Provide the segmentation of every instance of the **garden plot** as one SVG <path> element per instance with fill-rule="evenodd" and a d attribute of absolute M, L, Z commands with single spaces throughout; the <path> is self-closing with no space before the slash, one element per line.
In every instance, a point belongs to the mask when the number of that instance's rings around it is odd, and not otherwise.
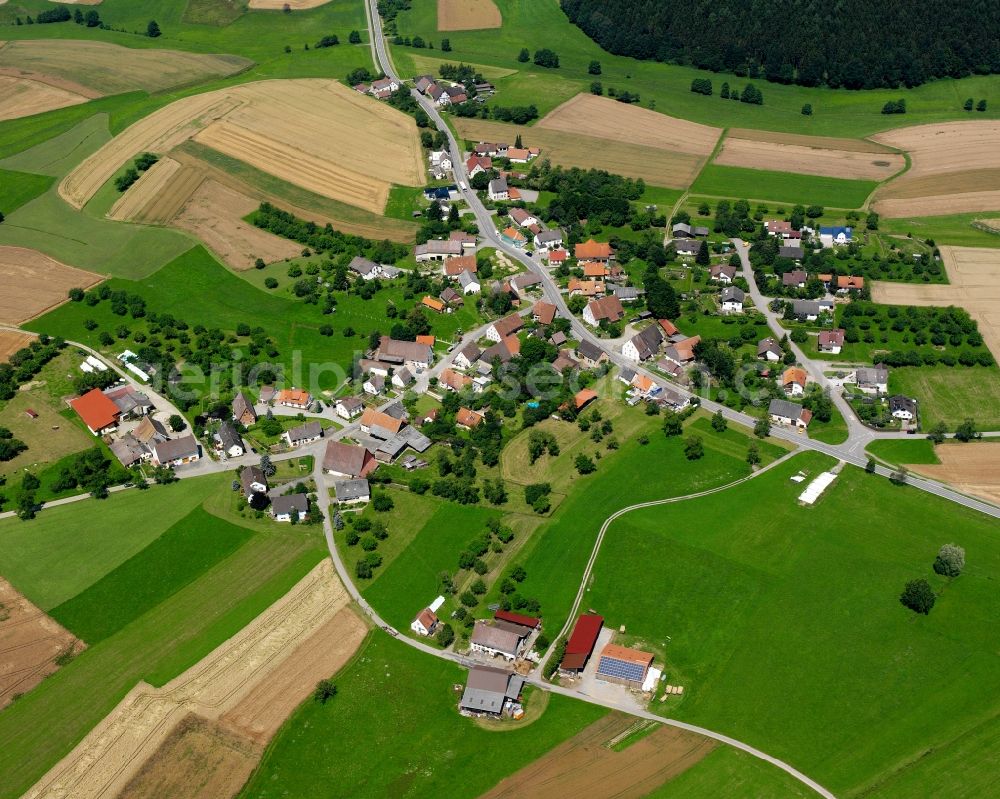
<path fill-rule="evenodd" d="M 63 264 L 35 250 L 18 247 L 0 245 L 0 286 L 4 287 L 0 295 L 0 324 L 19 325 L 49 310 L 67 300 L 67 292 L 73 287 L 88 288 L 103 280 L 102 276 Z"/>

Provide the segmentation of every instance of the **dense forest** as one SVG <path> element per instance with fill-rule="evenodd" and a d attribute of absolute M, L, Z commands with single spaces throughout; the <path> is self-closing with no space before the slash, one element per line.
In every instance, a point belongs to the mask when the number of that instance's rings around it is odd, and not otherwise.
<path fill-rule="evenodd" d="M 783 4 L 738 0 L 560 0 L 564 11 L 583 31 L 611 53 L 763 78 L 774 82 L 853 89 L 919 85 L 931 79 L 1000 72 L 1000 4 L 992 0 L 967 0 L 961 4 L 934 0 L 887 3 L 870 0 L 845 0 L 834 4 L 813 0 L 792 0 Z"/>

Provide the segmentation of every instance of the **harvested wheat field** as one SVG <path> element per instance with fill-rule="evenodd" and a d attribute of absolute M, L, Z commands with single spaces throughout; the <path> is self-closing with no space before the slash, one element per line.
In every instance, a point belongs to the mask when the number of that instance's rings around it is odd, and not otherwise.
<path fill-rule="evenodd" d="M 21 331 L 11 330 L 0 330 L 0 363 L 6 362 L 12 354 L 27 346 L 36 336 L 36 334 Z"/>
<path fill-rule="evenodd" d="M 915 126 L 877 134 L 875 140 L 908 152 L 911 159 L 911 169 L 879 190 L 876 196 L 875 209 L 888 216 L 937 215 L 1000 209 L 1000 120 L 982 120 Z"/>
<path fill-rule="evenodd" d="M 589 799 L 640 799 L 695 764 L 715 748 L 715 742 L 711 739 L 668 726 L 663 726 L 617 753 L 608 747 L 608 742 L 634 725 L 636 718 L 613 712 L 504 780 L 484 795 L 480 799 L 549 799 L 553 797 L 585 796 Z"/>
<path fill-rule="evenodd" d="M 872 287 L 872 300 L 879 303 L 924 306 L 961 306 L 977 321 L 981 335 L 996 360 L 1000 361 L 1000 249 L 941 246 L 940 251 L 950 283 L 946 285 L 905 284 L 876 281 Z"/>
<path fill-rule="evenodd" d="M 365 637 L 366 627 L 348 607 L 349 599 L 329 560 L 324 560 L 275 604 L 198 663 L 159 689 L 140 682 L 76 747 L 27 792 L 26 797 L 72 797 L 79 799 L 114 796 L 129 784 L 150 757 L 156 755 L 151 772 L 172 775 L 178 788 L 158 795 L 192 795 L 182 788 L 187 784 L 185 766 L 186 750 L 174 748 L 180 762 L 165 765 L 163 745 L 177 726 L 192 712 L 212 723 L 231 713 L 254 734 L 271 735 L 283 720 L 274 717 L 302 701 L 321 676 L 329 676 L 342 666 Z M 216 790 L 225 775 L 201 776 L 211 787 L 205 797 L 225 794 Z M 260 698 L 280 697 L 280 704 L 272 714 L 259 706 Z M 226 781 L 234 791 L 243 783 L 236 774 Z M 220 769 L 228 759 L 219 752 Z M 298 655 L 309 662 L 294 662 Z M 277 684 L 264 689 L 273 679 Z"/>
<path fill-rule="evenodd" d="M 59 193 L 78 209 L 131 158 L 143 151 L 166 152 L 190 138 L 279 178 L 326 197 L 381 214 L 392 183 L 418 186 L 424 183 L 423 159 L 414 119 L 332 80 L 302 79 L 255 82 L 188 97 L 159 110 L 130 127 L 83 162 L 60 183 Z"/>
<path fill-rule="evenodd" d="M 213 77 L 223 77 L 243 71 L 254 64 L 248 59 L 231 55 L 202 54 L 172 50 L 131 48 L 97 41 L 39 39 L 7 42 L 0 49 L 0 66 L 25 70 L 81 84 L 100 96 L 138 90 L 156 91 L 198 83 Z"/>
<path fill-rule="evenodd" d="M 107 213 L 107 217 L 119 221 L 132 221 L 152 201 L 164 191 L 181 167 L 178 162 L 168 157 L 164 157 L 147 169 L 131 187 L 124 192 Z"/>
<path fill-rule="evenodd" d="M 633 105 L 620 103 L 610 98 L 581 93 L 556 108 L 540 120 L 536 127 L 549 130 L 580 134 L 615 141 L 706 157 L 711 154 L 722 131 L 716 128 L 672 117 Z"/>
<path fill-rule="evenodd" d="M 291 10 L 304 10 L 318 7 L 332 1 L 330 0 L 250 0 L 248 8 L 253 9 L 283 10 L 286 5 Z"/>
<path fill-rule="evenodd" d="M 989 501 L 1000 504 L 1000 442 L 982 441 L 973 444 L 967 443 L 946 442 L 935 447 L 934 452 L 941 462 L 937 464 L 918 464 L 906 465 L 909 470 L 939 481 L 952 485 L 961 492 L 977 496 Z"/>
<path fill-rule="evenodd" d="M 539 146 L 542 150 L 542 157 L 561 166 L 602 169 L 631 178 L 641 178 L 652 185 L 686 189 L 698 174 L 705 159 L 701 156 L 654 147 L 534 127 L 527 128 L 490 121 L 456 118 L 452 122 L 460 136 L 470 140 L 502 141 L 513 142 L 520 133 L 525 146 Z"/>
<path fill-rule="evenodd" d="M 437 0 L 438 26 L 438 31 L 454 31 L 499 28 L 502 24 L 501 12 L 492 0 Z"/>
<path fill-rule="evenodd" d="M 83 649 L 85 645 L 22 595 L 6 579 L 0 578 L 0 710 L 18 695 L 25 693 L 58 668 L 56 660 L 61 654 L 70 655 Z"/>
<path fill-rule="evenodd" d="M 301 246 L 245 222 L 242 217 L 257 209 L 259 204 L 253 199 L 213 180 L 203 180 L 172 222 L 173 226 L 189 231 L 195 235 L 226 264 L 237 270 L 251 269 L 258 257 L 269 263 L 300 255 Z"/>
<path fill-rule="evenodd" d="M 0 75 L 0 121 L 23 117 L 41 113 L 51 110 L 87 102 L 88 98 L 82 95 L 35 80 Z"/>
<path fill-rule="evenodd" d="M 88 288 L 104 279 L 100 275 L 65 265 L 35 250 L 12 246 L 0 245 L 0 284 L 4 289 L 0 294 L 0 324 L 19 325 L 45 312 L 67 300 L 67 292 L 73 287 Z"/>
<path fill-rule="evenodd" d="M 821 144 L 796 144 L 752 140 L 730 136 L 726 138 L 722 148 L 712 163 L 723 165 L 851 179 L 885 180 L 905 167 L 905 159 L 901 154 L 895 153 L 832 149 Z"/>
<path fill-rule="evenodd" d="M 99 5 L 103 0 L 52 0 L 52 2 L 56 2 L 66 4 L 86 5 L 87 6 Z"/>

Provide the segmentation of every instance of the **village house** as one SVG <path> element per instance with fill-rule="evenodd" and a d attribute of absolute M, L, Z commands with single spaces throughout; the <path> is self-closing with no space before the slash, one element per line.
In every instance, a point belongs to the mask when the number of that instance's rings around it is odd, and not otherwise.
<path fill-rule="evenodd" d="M 243 494 L 248 501 L 252 498 L 253 494 L 265 494 L 268 490 L 268 484 L 266 476 L 263 471 L 257 466 L 247 466 L 240 470 L 239 480 Z"/>
<path fill-rule="evenodd" d="M 525 299 L 527 291 L 542 284 L 542 278 L 533 272 L 524 272 L 513 277 L 510 281 L 511 289 L 518 299 Z"/>
<path fill-rule="evenodd" d="M 632 361 L 639 362 L 648 360 L 657 354 L 663 341 L 663 336 L 661 328 L 658 324 L 652 324 L 636 334 L 622 346 L 622 355 Z"/>
<path fill-rule="evenodd" d="M 584 670 L 592 654 L 603 626 L 604 617 L 594 614 L 582 614 L 577 620 L 567 643 L 559 669 L 563 673 L 571 675 L 578 675 Z"/>
<path fill-rule="evenodd" d="M 834 354 L 839 354 L 843 347 L 845 340 L 845 329 L 822 330 L 818 336 L 818 348 L 820 352 Z"/>
<path fill-rule="evenodd" d="M 470 648 L 472 652 L 482 653 L 494 657 L 501 657 L 509 661 L 513 661 L 521 654 L 524 642 L 527 636 L 523 627 L 496 620 L 491 622 L 479 620 L 475 624 L 473 633 L 470 640 Z"/>
<path fill-rule="evenodd" d="M 572 356 L 571 351 L 561 349 L 555 360 L 551 364 L 554 370 L 561 374 L 567 369 L 575 370 L 579 368 L 579 364 Z"/>
<path fill-rule="evenodd" d="M 856 369 L 855 374 L 855 379 L 857 384 L 858 390 L 866 394 L 881 395 L 887 393 L 888 388 L 889 370 L 885 367 L 880 365 L 871 368 L 863 367 Z"/>
<path fill-rule="evenodd" d="M 463 250 L 475 250 L 476 246 L 476 236 L 461 230 L 452 230 L 449 236 L 449 241 L 458 242 L 461 246 Z"/>
<path fill-rule="evenodd" d="M 390 381 L 393 386 L 403 390 L 415 382 L 415 378 L 405 366 L 399 369 L 394 371 Z"/>
<path fill-rule="evenodd" d="M 501 717 L 510 704 L 519 702 L 525 678 L 519 674 L 501 669 L 483 666 L 471 666 L 466 686 L 459 704 L 460 710 L 465 714 Z"/>
<path fill-rule="evenodd" d="M 472 154 L 466 162 L 466 170 L 470 180 L 478 174 L 482 172 L 487 172 L 492 169 L 492 161 L 491 157 L 487 156 Z"/>
<path fill-rule="evenodd" d="M 376 279 L 381 276 L 382 268 L 379 264 L 369 259 L 360 256 L 356 256 L 348 263 L 348 269 L 362 278 L 367 281 Z"/>
<path fill-rule="evenodd" d="M 597 673 L 597 679 L 627 686 L 634 689 L 640 688 L 645 681 L 653 660 L 653 654 L 615 644 L 609 643 L 601 650 Z"/>
<path fill-rule="evenodd" d="M 782 376 L 781 382 L 781 386 L 784 392 L 790 396 L 802 396 L 805 392 L 807 377 L 806 372 L 801 368 L 792 366 L 785 370 Z"/>
<path fill-rule="evenodd" d="M 222 422 L 215 436 L 217 443 L 217 448 L 229 457 L 241 457 L 245 452 L 245 447 L 244 442 L 231 423 L 227 422 Z"/>
<path fill-rule="evenodd" d="M 438 314 L 444 313 L 447 307 L 444 302 L 437 298 L 429 296 L 424 296 L 421 301 L 421 305 Z"/>
<path fill-rule="evenodd" d="M 462 407 L 457 411 L 455 426 L 467 430 L 471 430 L 478 426 L 484 421 L 485 417 L 481 414 L 468 408 Z"/>
<path fill-rule="evenodd" d="M 797 299 L 792 301 L 792 314 L 801 320 L 808 321 L 816 321 L 822 313 L 833 313 L 833 302 L 826 300 L 819 301 L 811 300 L 799 300 Z"/>
<path fill-rule="evenodd" d="M 114 403 L 120 413 L 120 419 L 131 419 L 140 418 L 154 411 L 154 406 L 147 395 L 137 390 L 129 384 L 118 386 L 106 389 L 102 392 Z"/>
<path fill-rule="evenodd" d="M 595 280 L 581 280 L 573 278 L 569 281 L 567 286 L 568 296 L 571 297 L 579 295 L 586 297 L 598 297 L 603 296 L 606 292 L 606 286 L 603 281 Z"/>
<path fill-rule="evenodd" d="M 917 417 L 917 400 L 902 395 L 895 395 L 889 398 L 889 409 L 893 418 L 908 422 L 915 420 Z"/>
<path fill-rule="evenodd" d="M 463 255 L 463 243 L 459 240 L 450 239 L 446 240 L 438 239 L 431 239 L 424 244 L 416 245 L 414 252 L 417 263 L 446 259 L 450 257 Z"/>
<path fill-rule="evenodd" d="M 842 246 L 848 244 L 852 241 L 852 227 L 832 226 L 830 227 L 820 227 L 819 231 L 821 244 L 825 248 L 836 246 Z"/>
<path fill-rule="evenodd" d="M 765 228 L 769 236 L 779 237 L 784 240 L 792 240 L 801 239 L 801 231 L 794 230 L 790 222 L 782 220 L 769 220 L 765 222 Z"/>
<path fill-rule="evenodd" d="M 125 435 L 112 441 L 109 447 L 111 451 L 125 468 L 128 468 L 139 462 L 146 460 L 151 456 L 149 449 L 130 434 Z"/>
<path fill-rule="evenodd" d="M 349 421 L 361 413 L 363 409 L 363 403 L 360 398 L 351 396 L 338 399 L 335 407 L 335 411 L 339 417 Z"/>
<path fill-rule="evenodd" d="M 305 410 L 309 408 L 312 403 L 312 397 L 306 390 L 293 388 L 280 390 L 276 396 L 276 403 L 283 406 Z"/>
<path fill-rule="evenodd" d="M 582 318 L 588 324 L 595 327 L 603 321 L 614 323 L 624 318 L 624 308 L 616 296 L 606 296 L 589 302 L 583 311 Z"/>
<path fill-rule="evenodd" d="M 502 363 L 507 363 L 515 356 L 520 353 L 520 339 L 515 335 L 510 335 L 486 349 L 481 355 L 478 367 L 481 371 L 489 371 L 495 359 L 499 358 Z"/>
<path fill-rule="evenodd" d="M 735 313 L 742 313 L 745 294 L 741 289 L 735 286 L 727 286 L 720 292 L 720 305 L 721 309 L 724 314 Z"/>
<path fill-rule="evenodd" d="M 425 344 L 393 339 L 387 336 L 382 336 L 380 341 L 377 353 L 379 359 L 397 366 L 401 364 L 414 373 L 419 373 L 430 366 L 433 361 L 433 351 L 431 347 Z"/>
<path fill-rule="evenodd" d="M 772 399 L 768 411 L 771 422 L 787 426 L 793 426 L 800 430 L 806 430 L 812 417 L 811 411 L 796 403 L 780 399 Z"/>
<path fill-rule="evenodd" d="M 539 154 L 536 148 L 525 148 L 509 147 L 506 156 L 511 163 L 527 163 Z"/>
<path fill-rule="evenodd" d="M 527 227 L 531 225 L 537 225 L 539 222 L 538 218 L 523 208 L 515 207 L 509 209 L 509 216 L 519 227 Z"/>
<path fill-rule="evenodd" d="M 386 385 L 385 376 L 377 373 L 371 372 L 363 384 L 363 391 L 367 394 L 373 396 L 377 396 L 383 393 Z"/>
<path fill-rule="evenodd" d="M 576 349 L 576 355 L 584 364 L 588 368 L 594 368 L 604 362 L 608 361 L 609 357 L 605 351 L 597 345 L 592 342 L 584 340 L 580 342 Z"/>
<path fill-rule="evenodd" d="M 516 333 L 524 327 L 524 321 L 518 314 L 511 314 L 495 322 L 489 326 L 486 332 L 486 336 L 490 341 L 499 342 Z"/>
<path fill-rule="evenodd" d="M 305 521 L 308 515 L 309 504 L 307 495 L 299 493 L 274 497 L 271 502 L 270 515 L 278 522 Z"/>
<path fill-rule="evenodd" d="M 679 255 L 692 256 L 696 255 L 701 249 L 704 243 L 701 240 L 693 239 L 674 239 L 672 243 L 675 252 Z"/>
<path fill-rule="evenodd" d="M 429 155 L 429 161 L 433 172 L 437 175 L 443 177 L 445 173 L 453 168 L 453 163 L 450 154 L 447 150 L 443 149 L 438 151 L 432 151 Z"/>
<path fill-rule="evenodd" d="M 463 389 L 471 385 L 472 379 L 451 369 L 444 369 L 441 373 L 438 379 L 441 386 L 450 391 L 459 392 Z"/>
<path fill-rule="evenodd" d="M 709 276 L 711 280 L 724 284 L 728 284 L 732 283 L 737 271 L 735 266 L 727 264 L 718 264 L 712 266 L 709 271 Z"/>
<path fill-rule="evenodd" d="M 284 433 L 283 437 L 288 446 L 295 447 L 316 441 L 323 437 L 323 429 L 319 421 L 312 421 L 290 429 Z"/>
<path fill-rule="evenodd" d="M 552 323 L 556 315 L 557 307 L 550 303 L 539 300 L 533 305 L 532 312 L 532 320 L 543 325 L 548 325 Z"/>
<path fill-rule="evenodd" d="M 252 401 L 248 395 L 244 392 L 239 392 L 235 397 L 232 404 L 232 419 L 247 427 L 257 422 L 258 417 Z"/>
<path fill-rule="evenodd" d="M 574 256 L 579 261 L 598 261 L 606 263 L 614 258 L 614 251 L 610 244 L 602 242 L 597 242 L 591 238 L 585 242 L 576 244 L 574 248 Z"/>
<path fill-rule="evenodd" d="M 701 336 L 693 336 L 666 346 L 664 352 L 664 359 L 683 368 L 695 360 L 695 355 L 694 350 L 696 346 L 701 340 Z"/>
<path fill-rule="evenodd" d="M 447 95 L 449 100 L 449 104 L 459 105 L 467 101 L 468 97 L 464 87 L 457 85 L 446 86 L 444 90 Z"/>
<path fill-rule="evenodd" d="M 460 369 L 469 369 L 480 358 L 481 350 L 475 342 L 469 342 L 457 352 L 453 360 L 453 365 Z"/>
<path fill-rule="evenodd" d="M 779 247 L 778 254 L 779 258 L 786 258 L 795 261 L 797 264 L 801 259 L 803 255 L 803 250 L 800 241 L 791 241 L 790 243 Z"/>
<path fill-rule="evenodd" d="M 569 256 L 568 252 L 564 249 L 551 249 L 546 255 L 546 259 L 550 266 L 559 266 L 565 263 Z"/>
<path fill-rule="evenodd" d="M 197 461 L 200 457 L 200 450 L 196 439 L 191 434 L 177 438 L 163 441 L 155 441 L 150 447 L 153 465 L 173 467 Z"/>
<path fill-rule="evenodd" d="M 77 398 L 70 400 L 70 405 L 88 428 L 95 435 L 102 435 L 112 431 L 117 427 L 121 413 L 115 403 L 104 394 L 101 390 L 94 388 Z"/>
<path fill-rule="evenodd" d="M 782 360 L 784 353 L 779 343 L 772 338 L 765 338 L 758 343 L 757 358 L 760 359 L 775 362 Z"/>
<path fill-rule="evenodd" d="M 442 273 L 445 277 L 453 279 L 457 278 L 462 272 L 470 272 L 475 273 L 479 270 L 475 255 L 464 255 L 449 258 L 444 261 L 442 267 Z"/>
<path fill-rule="evenodd" d="M 787 288 L 795 288 L 800 289 L 805 288 L 808 276 L 805 271 L 799 269 L 790 271 L 782 274 L 782 285 Z"/>
<path fill-rule="evenodd" d="M 334 488 L 336 499 L 339 504 L 351 504 L 366 503 L 370 501 L 371 495 L 370 486 L 367 479 L 351 479 L 334 481 Z"/>
<path fill-rule="evenodd" d="M 400 431 L 406 424 L 404 420 L 395 418 L 374 408 L 366 408 L 360 419 L 359 425 L 362 432 L 381 439 L 388 439 Z"/>
<path fill-rule="evenodd" d="M 608 274 L 608 269 L 605 263 L 595 261 L 579 262 L 577 267 L 582 270 L 584 277 L 590 279 L 604 279 Z"/>
<path fill-rule="evenodd" d="M 501 201 L 509 199 L 509 188 L 505 177 L 501 176 L 489 181 L 488 188 L 488 196 L 491 201 Z"/>
<path fill-rule="evenodd" d="M 377 463 L 372 453 L 365 447 L 347 444 L 332 440 L 327 442 L 323 463 L 324 470 L 330 475 L 351 478 L 363 478 L 377 468 Z"/>
<path fill-rule="evenodd" d="M 837 275 L 837 294 L 843 295 L 853 291 L 861 291 L 864 287 L 864 278 L 859 276 L 847 275 L 849 276 Z"/>
<path fill-rule="evenodd" d="M 562 231 L 558 229 L 542 230 L 533 237 L 534 244 L 540 250 L 550 252 L 562 247 L 564 240 L 564 235 Z"/>
<path fill-rule="evenodd" d="M 613 285 L 611 289 L 613 296 L 623 303 L 631 303 L 639 301 L 642 295 L 643 291 L 635 287 L 627 286 Z"/>
<path fill-rule="evenodd" d="M 415 634 L 426 637 L 433 635 L 439 625 L 439 620 L 436 614 L 429 607 L 421 610 L 411 624 L 410 628 Z"/>
<path fill-rule="evenodd" d="M 149 445 L 151 441 L 165 441 L 170 437 L 164 424 L 150 416 L 147 416 L 134 428 L 131 434 L 138 442 L 145 445 Z"/>

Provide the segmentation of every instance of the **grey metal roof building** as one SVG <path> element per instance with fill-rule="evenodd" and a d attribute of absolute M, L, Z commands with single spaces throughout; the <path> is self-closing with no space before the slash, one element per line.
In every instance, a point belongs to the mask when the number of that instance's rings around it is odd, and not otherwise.
<path fill-rule="evenodd" d="M 508 700 L 516 701 L 520 694 L 524 683 L 524 678 L 512 672 L 501 669 L 482 666 L 475 666 L 470 669 L 466 687 L 460 705 L 463 709 L 478 713 L 500 714 Z"/>
<path fill-rule="evenodd" d="M 339 502 L 352 502 L 366 500 L 370 497 L 370 486 L 367 479 L 335 480 L 334 485 L 336 497 Z"/>

